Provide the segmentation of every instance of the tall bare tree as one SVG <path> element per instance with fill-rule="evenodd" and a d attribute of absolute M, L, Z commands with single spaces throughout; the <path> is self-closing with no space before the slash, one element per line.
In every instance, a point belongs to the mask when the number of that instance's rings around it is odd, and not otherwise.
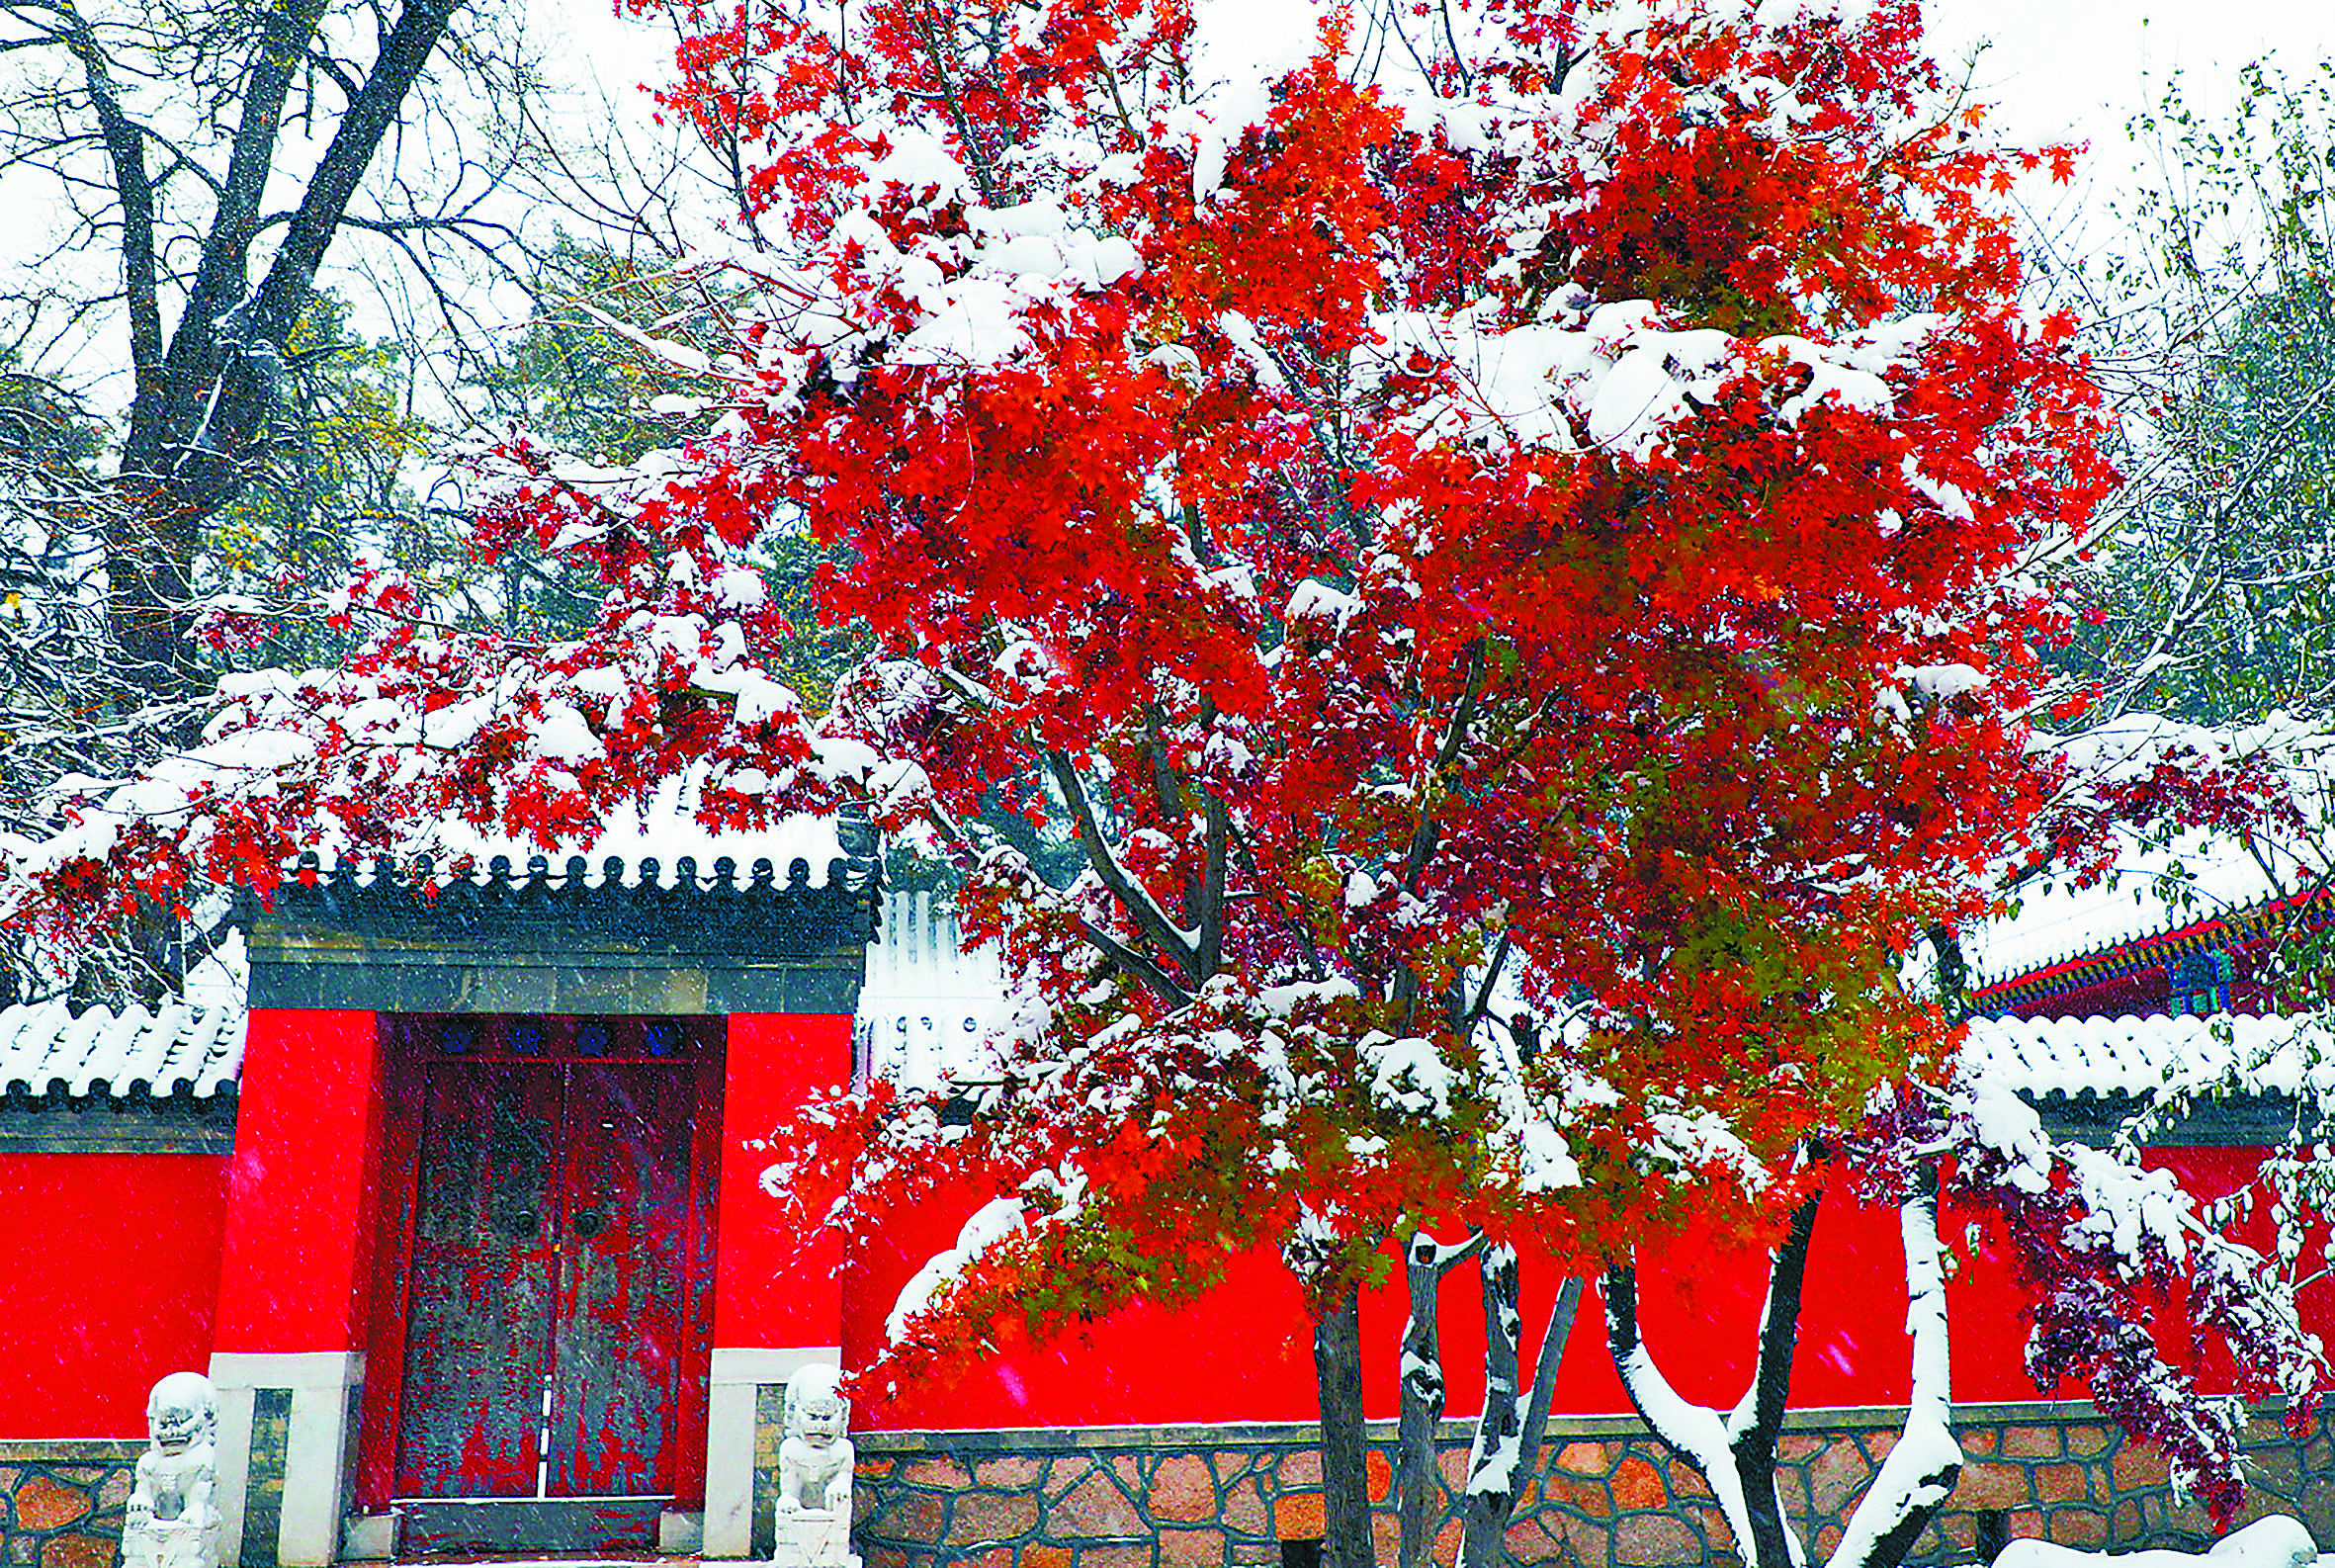
<path fill-rule="evenodd" d="M 204 601 L 233 578 L 209 553 L 219 519 L 311 452 L 306 389 L 348 342 L 318 289 L 327 269 L 355 261 L 401 272 L 405 288 L 459 325 L 478 295 L 459 274 L 473 262 L 526 274 L 514 178 L 538 156 L 540 75 L 525 56 L 516 14 L 465 0 L 0 0 L 0 166 L 25 224 L 0 238 L 19 265 L 0 303 L 0 351 L 17 377 L 0 433 L 0 566 L 13 596 L 0 623 L 10 759 L 6 816 L 39 815 L 42 784 L 78 773 L 120 774 L 187 740 L 217 669 L 194 633 Z M 175 919 L 151 911 L 101 990 L 153 994 L 171 985 L 182 962 Z M 101 419 L 64 420 L 75 399 Z M 83 436 L 61 447 L 54 435 L 69 424 Z"/>

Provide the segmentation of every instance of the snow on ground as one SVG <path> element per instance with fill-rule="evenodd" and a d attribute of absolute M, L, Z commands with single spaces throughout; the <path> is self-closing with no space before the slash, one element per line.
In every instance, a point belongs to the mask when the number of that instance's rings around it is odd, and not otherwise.
<path fill-rule="evenodd" d="M 2201 1562 L 2215 1568 L 2301 1568 L 2305 1565 L 2335 1563 L 2335 1558 L 2323 1557 L 2305 1525 L 2288 1516 L 2271 1516 L 2230 1533 L 2201 1555 L 2162 1549 L 2120 1553 L 2090 1552 L 2036 1540 L 2016 1540 L 1994 1559 L 1994 1568 L 2092 1568 L 2104 1557 L 2120 1568 L 2194 1568 Z"/>

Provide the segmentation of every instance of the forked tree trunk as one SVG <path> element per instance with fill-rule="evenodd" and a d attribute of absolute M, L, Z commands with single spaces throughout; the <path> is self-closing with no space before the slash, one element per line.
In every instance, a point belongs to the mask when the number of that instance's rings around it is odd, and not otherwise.
<path fill-rule="evenodd" d="M 1558 1371 L 1585 1282 L 1570 1276 L 1561 1287 L 1542 1335 L 1528 1394 L 1520 1388 L 1519 1278 L 1515 1250 L 1504 1245 L 1488 1249 L 1480 1259 L 1487 1333 L 1485 1401 L 1471 1452 L 1468 1479 L 1460 1505 L 1463 1532 L 1458 1560 L 1460 1568 L 1494 1568 L 1505 1560 L 1507 1528 L 1526 1484 L 1536 1471 Z"/>
<path fill-rule="evenodd" d="M 1770 1288 L 1751 1392 L 1726 1414 L 1685 1402 L 1668 1384 L 1639 1336 L 1634 1273 L 1628 1268 L 1613 1269 L 1606 1281 L 1608 1337 L 1615 1363 L 1634 1404 L 1656 1435 L 1704 1471 L 1747 1562 L 1755 1568 L 1799 1568 L 1800 1556 L 1775 1488 L 1775 1442 L 1781 1424 L 1816 1198 L 1794 1213 L 1785 1241 L 1772 1256 Z M 1909 1301 L 1907 1324 L 1914 1346 L 1909 1413 L 1898 1440 L 1853 1512 L 1827 1568 L 1897 1568 L 1956 1482 L 1962 1457 L 1951 1434 L 1943 1252 L 1936 1229 L 1936 1170 L 1925 1165 L 1900 1212 Z"/>
<path fill-rule="evenodd" d="M 1372 1568 L 1375 1552 L 1369 1516 L 1366 1445 L 1364 1429 L 1357 1286 L 1349 1280 L 1333 1291 L 1314 1329 L 1314 1350 L 1321 1422 L 1326 1522 L 1324 1551 L 1325 1568 Z"/>
<path fill-rule="evenodd" d="M 1457 1512 L 1462 1528 L 1459 1563 L 1495 1565 L 1504 1559 L 1506 1532 L 1518 1499 L 1536 1469 L 1559 1367 L 1585 1284 L 1571 1277 L 1561 1287 L 1540 1341 L 1529 1391 L 1521 1390 L 1517 1261 L 1513 1247 L 1485 1247 L 1480 1234 L 1458 1246 L 1443 1246 L 1422 1232 L 1405 1252 L 1411 1314 L 1401 1346 L 1401 1410 L 1395 1470 L 1401 1542 L 1398 1568 L 1427 1568 L 1443 1494 L 1433 1433 L 1444 1409 L 1445 1381 L 1440 1363 L 1437 1294 L 1443 1274 L 1470 1257 L 1478 1257 L 1486 1318 L 1486 1396 Z"/>

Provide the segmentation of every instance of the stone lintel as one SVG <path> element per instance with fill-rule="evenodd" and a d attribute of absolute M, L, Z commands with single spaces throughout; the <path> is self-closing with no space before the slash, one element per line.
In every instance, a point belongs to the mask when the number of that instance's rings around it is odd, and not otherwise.
<path fill-rule="evenodd" d="M 106 1153 L 222 1155 L 231 1152 L 235 1126 L 236 1099 L 230 1092 L 187 1106 L 174 1101 L 127 1100 L 95 1095 L 67 1105 L 43 1104 L 20 1108 L 0 1104 L 0 1153 Z"/>

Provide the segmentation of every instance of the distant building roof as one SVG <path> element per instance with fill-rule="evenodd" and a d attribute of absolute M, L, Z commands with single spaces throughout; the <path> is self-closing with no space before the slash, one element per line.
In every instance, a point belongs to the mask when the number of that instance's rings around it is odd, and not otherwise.
<path fill-rule="evenodd" d="M 134 1006 L 118 1014 L 102 1005 L 74 1015 L 62 1001 L 0 1008 L 0 1091 L 12 1099 L 43 1099 L 60 1093 L 73 1099 L 208 1099 L 222 1092 L 232 1096 L 245 1043 L 245 1014 L 240 1007 L 165 1004 L 158 1013 Z"/>

